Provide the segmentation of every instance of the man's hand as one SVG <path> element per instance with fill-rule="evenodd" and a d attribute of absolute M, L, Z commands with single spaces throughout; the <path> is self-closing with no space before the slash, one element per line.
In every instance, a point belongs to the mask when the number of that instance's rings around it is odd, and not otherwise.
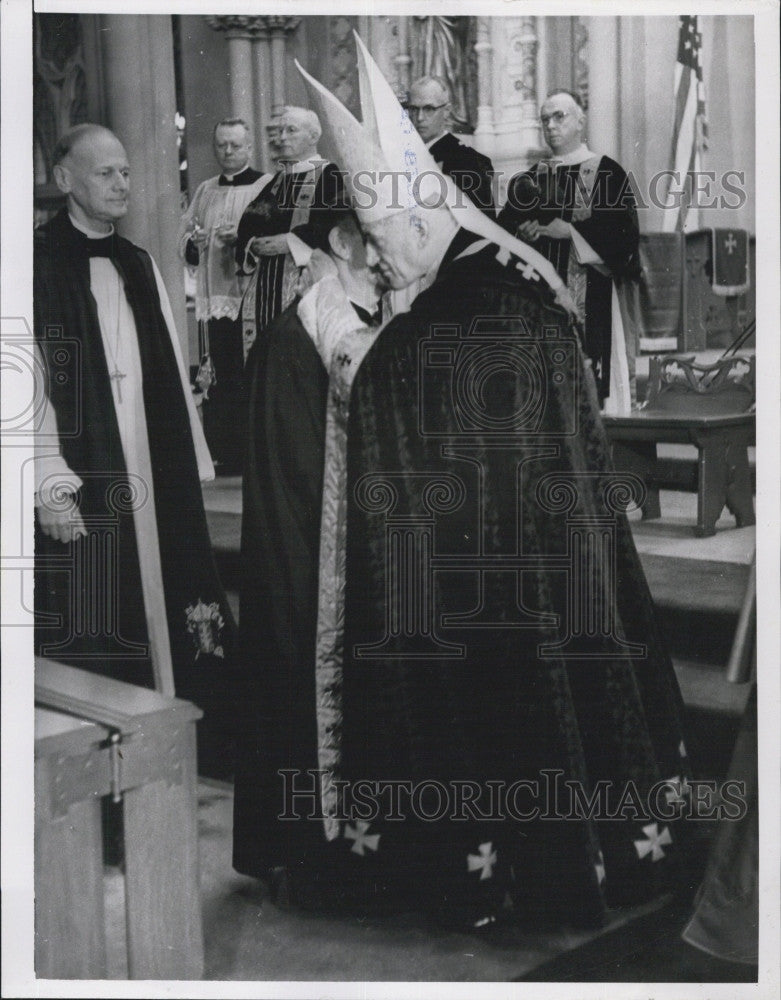
<path fill-rule="evenodd" d="M 571 231 L 570 224 L 565 222 L 561 219 L 554 219 L 549 224 L 539 226 L 539 235 L 543 235 L 553 239 L 567 240 L 571 238 Z"/>
<path fill-rule="evenodd" d="M 566 285 L 563 284 L 554 290 L 555 299 L 556 303 L 566 311 L 571 317 L 579 322 L 583 323 L 583 318 L 579 312 L 573 299 Z"/>
<path fill-rule="evenodd" d="M 529 220 L 522 223 L 518 226 L 516 235 L 520 239 L 526 242 L 533 243 L 539 238 L 540 232 L 540 223 L 536 220 Z"/>
<path fill-rule="evenodd" d="M 249 246 L 250 252 L 255 256 L 271 256 L 288 253 L 288 247 L 287 234 L 279 234 L 279 235 L 264 237 L 256 237 L 251 240 Z"/>
<path fill-rule="evenodd" d="M 197 227 L 191 233 L 189 239 L 195 245 L 199 252 L 203 250 L 208 245 L 209 234 L 207 230 Z"/>
<path fill-rule="evenodd" d="M 216 238 L 223 246 L 231 246 L 235 245 L 237 238 L 237 226 L 228 223 L 218 227 L 216 231 Z"/>
<path fill-rule="evenodd" d="M 79 537 L 85 537 L 87 533 L 81 514 L 74 497 L 70 494 L 70 503 L 63 505 L 58 504 L 57 509 L 53 509 L 44 503 L 36 506 L 39 525 L 45 535 L 66 544 Z"/>

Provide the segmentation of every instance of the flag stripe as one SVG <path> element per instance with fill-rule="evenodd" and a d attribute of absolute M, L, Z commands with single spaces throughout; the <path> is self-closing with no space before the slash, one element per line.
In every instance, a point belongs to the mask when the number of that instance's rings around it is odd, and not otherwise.
<path fill-rule="evenodd" d="M 699 161 L 698 157 L 700 146 L 707 135 L 707 125 L 705 121 L 705 103 L 700 56 L 701 37 L 698 31 L 697 16 L 679 16 L 679 29 L 677 55 L 674 77 L 674 103 L 675 107 L 670 158 L 670 169 L 678 174 L 678 181 L 672 175 L 668 186 L 663 219 L 663 229 L 670 232 L 683 229 L 687 214 L 687 206 L 680 203 L 679 196 L 686 184 L 686 176 L 692 172 Z"/>

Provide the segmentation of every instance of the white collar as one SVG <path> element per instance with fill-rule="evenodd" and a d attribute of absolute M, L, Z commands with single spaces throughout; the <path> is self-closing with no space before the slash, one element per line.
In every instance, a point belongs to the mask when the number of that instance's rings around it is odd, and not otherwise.
<path fill-rule="evenodd" d="M 78 221 L 69 213 L 68 213 L 71 224 L 79 231 L 89 238 L 94 239 L 103 239 L 113 234 L 115 230 L 112 224 L 109 233 L 99 232 L 91 229 Z"/>
<path fill-rule="evenodd" d="M 225 177 L 226 180 L 232 180 L 242 174 L 250 168 L 249 162 L 244 168 L 231 174 L 225 173 L 227 172 L 223 172 L 217 177 Z"/>
<path fill-rule="evenodd" d="M 574 165 L 582 163 L 596 155 L 588 147 L 584 142 L 579 147 L 569 153 L 558 156 L 554 154 L 550 157 L 548 162 L 552 162 L 556 165 Z"/>
<path fill-rule="evenodd" d="M 313 170 L 319 165 L 326 162 L 316 150 L 315 153 L 309 158 L 296 162 L 285 170 L 285 172 L 292 173 L 296 173 Z"/>
<path fill-rule="evenodd" d="M 438 136 L 431 140 L 426 143 L 426 147 L 429 149 L 442 138 L 444 138 L 448 133 L 447 129 Z"/>

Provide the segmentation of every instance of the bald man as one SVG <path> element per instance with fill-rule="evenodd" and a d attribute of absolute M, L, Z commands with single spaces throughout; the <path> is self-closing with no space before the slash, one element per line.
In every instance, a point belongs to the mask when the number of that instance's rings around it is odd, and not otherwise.
<path fill-rule="evenodd" d="M 215 570 L 199 485 L 214 474 L 186 375 L 168 299 L 158 268 L 148 253 L 117 234 L 114 225 L 128 213 L 131 168 L 120 139 L 103 127 L 86 123 L 65 132 L 54 149 L 52 173 L 67 205 L 35 233 L 34 290 L 35 334 L 43 382 L 41 419 L 36 441 L 36 653 L 82 668 L 193 700 L 206 711 L 199 742 L 202 771 L 216 774 L 230 767 L 219 733 L 226 702 L 232 626 L 231 615 Z"/>
<path fill-rule="evenodd" d="M 499 216 L 498 223 L 543 253 L 555 266 L 585 318 L 585 351 L 591 359 L 604 412 L 623 415 L 631 410 L 634 378 L 635 333 L 630 310 L 622 307 L 631 299 L 630 286 L 640 276 L 639 233 L 635 198 L 627 174 L 615 160 L 592 152 L 585 142 L 586 114 L 579 96 L 564 89 L 552 92 L 541 106 L 540 118 L 544 136 L 552 155 L 512 178 L 508 186 L 508 199 Z"/>
<path fill-rule="evenodd" d="M 449 90 L 444 80 L 434 76 L 426 76 L 415 81 L 410 88 L 407 110 L 414 125 L 429 149 L 442 172 L 452 177 L 457 186 L 483 211 L 493 218 L 495 214 L 493 191 L 493 167 L 491 160 L 460 140 L 448 128 L 451 115 L 451 103 Z"/>

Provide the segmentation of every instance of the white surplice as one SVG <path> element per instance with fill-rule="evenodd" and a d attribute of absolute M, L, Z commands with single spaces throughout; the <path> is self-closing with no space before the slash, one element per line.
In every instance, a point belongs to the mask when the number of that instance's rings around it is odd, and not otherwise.
<path fill-rule="evenodd" d="M 109 378 L 124 459 L 124 465 L 133 495 L 133 513 L 148 634 L 157 687 L 167 694 L 175 693 L 166 679 L 173 675 L 155 506 L 152 470 L 144 403 L 141 364 L 135 321 L 118 270 L 108 257 L 92 257 L 90 261 L 90 290 L 95 300 L 108 372 L 122 372 L 122 378 Z M 36 444 L 35 467 L 36 503 L 46 503 L 54 490 L 69 486 L 75 491 L 83 482 L 67 465 L 57 444 L 57 417 L 51 402 L 47 400 L 38 429 L 44 443 Z M 162 313 L 165 320 L 179 371 L 188 412 L 200 479 L 206 481 L 214 478 L 214 469 L 187 378 L 169 300 L 156 263 L 152 261 Z M 71 224 L 89 238 L 103 238 L 107 235 L 89 230 L 70 216 Z M 39 353 L 40 372 L 46 370 Z"/>

